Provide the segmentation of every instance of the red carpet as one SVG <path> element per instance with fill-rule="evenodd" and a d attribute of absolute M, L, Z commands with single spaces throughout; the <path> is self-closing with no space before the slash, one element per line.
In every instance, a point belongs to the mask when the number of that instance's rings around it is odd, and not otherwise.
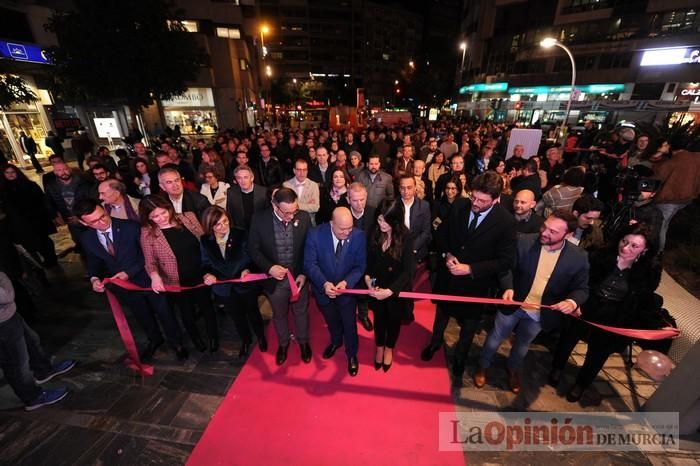
<path fill-rule="evenodd" d="M 420 360 L 420 350 L 427 341 L 433 317 L 433 305 L 427 302 L 416 303 L 416 322 L 402 329 L 390 372 L 375 371 L 373 366 L 374 346 L 373 335 L 360 327 L 360 369 L 357 377 L 351 378 L 347 373 L 347 360 L 342 347 L 331 360 L 322 360 L 321 353 L 330 340 L 322 317 L 312 304 L 311 316 L 313 359 L 309 365 L 302 364 L 297 346 L 292 344 L 286 364 L 277 368 L 274 360 L 276 345 L 274 330 L 269 326 L 270 350 L 264 354 L 256 350 L 243 369 L 216 413 L 188 461 L 189 466 L 234 465 L 354 465 L 465 465 L 462 452 L 442 452 L 438 450 L 438 412 L 454 411 L 450 393 L 450 382 L 442 352 L 438 352 L 429 364 Z"/>

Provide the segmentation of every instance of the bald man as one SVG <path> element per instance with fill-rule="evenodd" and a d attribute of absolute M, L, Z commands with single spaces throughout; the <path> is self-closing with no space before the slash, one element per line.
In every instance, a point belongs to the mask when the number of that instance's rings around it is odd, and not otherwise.
<path fill-rule="evenodd" d="M 366 236 L 363 231 L 353 228 L 353 216 L 347 207 L 338 207 L 333 212 L 331 221 L 317 227 L 310 231 L 306 238 L 304 252 L 304 270 L 311 283 L 316 300 L 327 323 L 331 339 L 330 345 L 324 350 L 323 359 L 330 359 L 341 346 L 345 345 L 345 350 L 348 361 L 348 371 L 351 376 L 357 375 L 359 364 L 357 359 L 358 343 L 357 325 L 355 317 L 356 301 L 355 295 L 341 294 L 340 290 L 353 288 L 357 285 L 364 273 L 366 265 Z"/>
<path fill-rule="evenodd" d="M 536 204 L 535 195 L 531 190 L 524 189 L 516 192 L 513 202 L 513 208 L 514 216 L 517 222 L 516 227 L 516 231 L 521 234 L 540 233 L 540 227 L 544 224 L 544 219 L 533 210 Z"/>

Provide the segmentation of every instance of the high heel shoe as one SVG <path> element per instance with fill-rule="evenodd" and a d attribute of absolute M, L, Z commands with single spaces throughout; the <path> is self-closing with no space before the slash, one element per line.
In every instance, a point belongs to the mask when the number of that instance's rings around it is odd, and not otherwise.
<path fill-rule="evenodd" d="M 375 360 L 374 365 L 375 370 L 379 370 L 383 366 L 383 362 L 376 362 Z"/>
<path fill-rule="evenodd" d="M 383 370 L 385 373 L 388 372 L 392 365 L 393 361 L 393 352 L 392 355 L 392 361 L 388 363 L 388 364 L 383 361 L 382 362 L 382 366 Z M 385 354 L 386 356 L 386 351 Z"/>

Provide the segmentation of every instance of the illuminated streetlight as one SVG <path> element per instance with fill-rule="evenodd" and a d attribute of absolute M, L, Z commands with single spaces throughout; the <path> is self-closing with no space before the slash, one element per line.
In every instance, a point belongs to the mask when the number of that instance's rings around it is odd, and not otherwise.
<path fill-rule="evenodd" d="M 297 84 L 297 79 L 296 78 L 292 78 L 294 79 L 292 80 L 294 84 Z"/>
<path fill-rule="evenodd" d="M 572 53 L 567 47 L 554 38 L 545 38 L 539 44 L 544 48 L 550 48 L 556 46 L 563 49 L 569 57 L 572 68 L 572 76 L 570 93 L 568 98 L 565 116 L 560 129 L 560 136 L 563 137 L 567 122 L 569 117 L 571 105 L 575 90 L 576 70 L 575 61 Z"/>
<path fill-rule="evenodd" d="M 270 65 L 267 65 L 266 68 L 266 75 L 269 77 L 273 76 L 272 75 L 272 70 Z"/>
<path fill-rule="evenodd" d="M 415 68 L 415 64 L 413 60 L 410 60 L 408 64 L 409 64 L 409 67 L 414 68 Z"/>
<path fill-rule="evenodd" d="M 397 80 L 395 80 L 395 85 L 398 85 L 399 83 L 399 81 Z"/>
<path fill-rule="evenodd" d="M 459 47 L 462 51 L 462 55 L 460 71 L 460 77 L 462 73 L 463 75 L 464 67 L 465 55 L 467 47 L 467 43 L 465 42 L 461 42 Z"/>
<path fill-rule="evenodd" d="M 269 33 L 269 27 L 266 25 L 262 25 L 260 31 L 261 43 L 261 47 L 263 59 L 265 58 L 267 54 L 267 50 L 264 44 L 264 35 Z"/>

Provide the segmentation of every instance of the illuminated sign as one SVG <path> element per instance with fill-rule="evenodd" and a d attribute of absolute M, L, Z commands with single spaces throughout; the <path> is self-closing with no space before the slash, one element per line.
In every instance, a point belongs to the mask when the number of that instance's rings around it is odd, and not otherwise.
<path fill-rule="evenodd" d="M 571 90 L 571 86 L 532 86 L 528 87 L 513 87 L 508 90 L 509 94 L 550 94 L 569 93 Z M 575 86 L 575 90 L 583 93 L 598 94 L 614 92 L 622 92 L 626 89 L 624 84 L 593 84 L 589 85 L 585 85 Z"/>
<path fill-rule="evenodd" d="M 170 99 L 162 101 L 163 107 L 214 107 L 214 102 L 212 90 L 211 88 L 188 88 L 184 93 L 178 96 L 175 96 Z"/>
<path fill-rule="evenodd" d="M 675 48 L 671 48 L 648 50 L 643 53 L 640 66 L 663 66 L 693 63 L 700 63 L 700 48 L 686 47 L 679 47 Z"/>
<path fill-rule="evenodd" d="M 2 57 L 14 60 L 44 64 L 51 64 L 51 63 L 44 49 L 38 45 L 14 43 L 0 40 L 0 57 Z"/>
<path fill-rule="evenodd" d="M 464 94 L 476 92 L 500 92 L 508 90 L 508 82 L 498 82 L 496 83 L 487 83 L 473 84 L 466 86 L 461 87 L 459 91 L 460 94 Z"/>

